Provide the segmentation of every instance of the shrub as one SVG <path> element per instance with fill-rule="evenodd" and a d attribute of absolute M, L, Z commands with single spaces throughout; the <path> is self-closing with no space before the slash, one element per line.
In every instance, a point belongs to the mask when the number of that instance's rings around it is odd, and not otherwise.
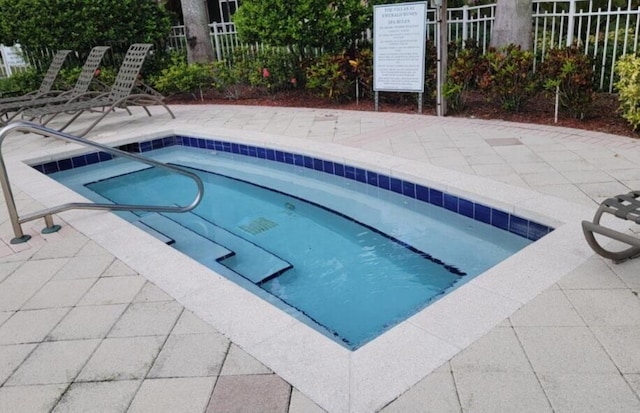
<path fill-rule="evenodd" d="M 171 18 L 167 11 L 155 0 L 60 0 L 54 1 L 32 0 L 0 0 L 0 43 L 11 45 L 19 41 L 27 56 L 36 67 L 46 67 L 49 63 L 41 64 L 38 60 L 46 56 L 39 53 L 43 49 L 55 50 L 62 49 L 69 49 L 79 53 L 80 60 L 84 61 L 94 45 L 111 45 L 111 52 L 117 55 L 125 53 L 131 43 L 142 42 L 155 44 L 153 55 L 148 57 L 144 67 L 148 70 L 158 70 L 158 61 L 162 61 L 171 29 Z"/>
<path fill-rule="evenodd" d="M 488 92 L 490 100 L 498 101 L 503 109 L 518 112 L 526 102 L 538 92 L 538 83 L 536 75 L 533 70 L 533 56 L 531 52 L 522 50 L 519 46 L 510 45 L 500 50 L 490 49 L 483 58 L 483 66 L 478 83 L 479 87 Z"/>
<path fill-rule="evenodd" d="M 29 68 L 13 73 L 11 77 L 0 79 L 0 96 L 4 94 L 21 95 L 37 90 L 41 85 L 44 74 L 35 68 Z M 67 90 L 74 87 L 81 70 L 81 66 L 75 66 L 61 69 L 54 83 L 53 90 Z M 115 70 L 107 68 L 106 69 L 99 69 L 96 74 L 96 79 L 100 82 L 94 82 L 89 88 L 93 90 L 105 90 L 105 86 L 110 87 L 115 79 Z M 101 82 L 105 84 L 102 87 Z"/>
<path fill-rule="evenodd" d="M 112 67 L 103 67 L 99 68 L 94 79 L 91 89 L 98 90 L 107 91 L 114 83 L 117 73 L 116 69 Z"/>
<path fill-rule="evenodd" d="M 21 94 L 18 88 L 10 78 L 0 78 L 0 98 Z"/>
<path fill-rule="evenodd" d="M 13 74 L 11 77 L 0 79 L 0 95 L 9 94 L 22 95 L 38 89 L 43 79 L 43 75 L 34 69 L 27 69 Z"/>
<path fill-rule="evenodd" d="M 348 58 L 345 54 L 335 55 L 326 54 L 322 56 L 313 64 L 307 70 L 307 88 L 322 97 L 326 97 L 333 100 L 340 101 L 346 100 L 349 95 L 351 87 L 351 83 L 348 77 L 349 65 Z"/>
<path fill-rule="evenodd" d="M 372 90 L 373 76 L 372 65 L 373 57 L 370 49 L 364 49 L 351 55 L 345 51 L 339 54 L 326 54 L 321 56 L 307 68 L 307 88 L 311 90 L 318 95 L 336 101 L 346 101 L 355 96 L 357 100 L 362 96 L 370 95 Z"/>
<path fill-rule="evenodd" d="M 212 64 L 206 64 L 196 63 L 188 64 L 186 56 L 178 54 L 173 54 L 170 65 L 161 71 L 160 75 L 152 79 L 154 86 L 159 92 L 167 94 L 184 93 L 189 93 L 195 98 L 197 94 L 202 99 L 204 89 L 208 89 L 212 87 L 215 81 L 214 74 L 214 68 Z"/>
<path fill-rule="evenodd" d="M 75 84 L 81 72 L 81 67 L 76 66 L 71 68 L 65 69 L 61 69 L 56 79 L 55 83 L 56 89 L 64 90 L 72 88 Z"/>
<path fill-rule="evenodd" d="M 264 47 L 259 49 L 254 47 L 252 50 L 253 54 L 244 61 L 253 60 L 253 69 L 250 74 L 249 79 L 251 85 L 265 88 L 271 93 L 294 88 L 301 82 L 304 83 L 304 78 L 298 57 L 283 47 Z"/>
<path fill-rule="evenodd" d="M 355 78 L 355 93 L 356 101 L 362 97 L 366 98 L 373 96 L 373 51 L 369 48 L 358 49 L 353 58 L 349 59 L 349 63 L 351 72 Z"/>
<path fill-rule="evenodd" d="M 370 5 L 360 0 L 336 0 L 328 3 L 324 0 L 275 1 L 271 0 L 243 0 L 233 19 L 242 42 L 267 44 L 273 46 L 294 47 L 296 52 L 303 56 L 305 51 L 311 48 L 321 48 L 329 53 L 335 53 L 344 48 L 355 51 L 355 46 L 365 30 L 370 27 L 372 15 Z"/>
<path fill-rule="evenodd" d="M 640 57 L 632 55 L 625 55 L 620 58 L 616 64 L 615 69 L 619 79 L 615 85 L 619 94 L 620 108 L 623 118 L 627 120 L 635 132 L 640 124 Z"/>
<path fill-rule="evenodd" d="M 465 101 L 466 93 L 471 89 L 477 87 L 477 81 L 482 65 L 482 51 L 474 41 L 468 41 L 463 49 L 459 50 L 455 45 L 450 45 L 449 49 L 451 52 L 448 58 L 448 67 L 447 80 L 443 87 L 443 94 L 447 99 L 449 106 L 452 110 L 461 109 L 465 107 Z"/>
<path fill-rule="evenodd" d="M 228 60 L 221 60 L 213 63 L 215 78 L 213 85 L 214 88 L 226 98 L 236 100 L 242 97 L 244 93 L 242 93 L 243 89 L 250 87 L 245 75 L 243 79 L 239 74 L 238 67 L 230 65 Z"/>
<path fill-rule="evenodd" d="M 547 93 L 554 97 L 558 94 L 560 108 L 567 110 L 572 117 L 583 119 L 592 105 L 594 92 L 593 87 L 593 61 L 575 46 L 567 48 L 550 50 L 539 70 L 544 89 Z"/>
<path fill-rule="evenodd" d="M 246 83 L 252 87 L 261 88 L 271 92 L 275 92 L 292 88 L 297 86 L 298 80 L 302 80 L 301 71 L 299 61 L 297 56 L 291 53 L 284 47 L 274 47 L 267 46 L 263 47 L 241 47 L 235 49 L 228 64 L 233 67 L 232 71 L 236 77 L 235 81 L 241 83 Z"/>
<path fill-rule="evenodd" d="M 261 95 L 295 88 L 304 83 L 304 76 L 298 56 L 289 52 L 285 47 L 256 47 L 246 46 L 235 48 L 232 54 L 224 61 L 214 63 L 215 88 L 228 98 L 237 99 L 248 94 L 257 94 Z"/>

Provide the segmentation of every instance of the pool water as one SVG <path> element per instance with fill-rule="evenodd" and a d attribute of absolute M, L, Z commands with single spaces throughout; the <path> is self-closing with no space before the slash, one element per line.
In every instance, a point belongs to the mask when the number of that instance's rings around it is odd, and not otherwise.
<path fill-rule="evenodd" d="M 126 218 L 164 240 L 181 251 L 302 319 L 310 325 L 351 349 L 357 348 L 420 310 L 433 301 L 529 244 L 530 240 L 437 207 L 382 190 L 324 174 L 252 159 L 189 148 L 173 147 L 150 152 L 144 155 L 191 169 L 201 177 L 205 186 L 203 202 L 191 212 L 180 214 L 163 213 L 123 214 Z M 106 199 L 116 203 L 169 205 L 189 203 L 195 194 L 195 186 L 188 178 L 153 168 L 114 160 L 51 175 L 97 202 Z"/>

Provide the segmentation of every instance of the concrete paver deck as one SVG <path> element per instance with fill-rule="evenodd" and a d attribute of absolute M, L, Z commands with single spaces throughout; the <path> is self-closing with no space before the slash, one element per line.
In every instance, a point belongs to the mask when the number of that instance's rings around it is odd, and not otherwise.
<path fill-rule="evenodd" d="M 246 351 L 181 304 L 96 241 L 95 235 L 66 222 L 66 212 L 55 218 L 63 227 L 59 233 L 40 235 L 41 222 L 25 223 L 25 231 L 34 237 L 26 244 L 9 244 L 13 236 L 6 208 L 0 210 L 0 412 L 231 412 L 309 412 L 324 411 L 311 398 Z M 594 255 L 436 369 L 380 409 L 385 412 L 495 412 L 499 411 L 538 412 L 640 412 L 640 259 L 616 265 Z M 170 120 L 160 112 L 150 119 L 140 114 L 114 114 L 92 132 L 90 139 L 108 144 L 124 133 L 150 137 L 157 131 L 184 127 L 225 135 L 230 133 L 267 134 L 287 146 L 297 139 L 308 141 L 309 149 L 328 143 L 361 150 L 374 165 L 378 156 L 392 156 L 399 166 L 411 160 L 500 182 L 562 199 L 593 209 L 606 197 L 640 188 L 640 140 L 557 127 L 402 114 L 280 108 L 199 105 L 174 107 L 178 119 Z M 47 156 L 71 145 L 52 139 L 26 135 L 7 139 L 2 148 L 10 170 L 22 159 Z M 13 187 L 21 213 L 43 207 L 29 192 L 34 189 L 19 183 Z M 54 185 L 32 181 L 45 194 Z M 100 226 L 95 216 L 87 215 L 91 225 Z M 353 406 L 341 406 L 339 411 L 355 410 Z"/>

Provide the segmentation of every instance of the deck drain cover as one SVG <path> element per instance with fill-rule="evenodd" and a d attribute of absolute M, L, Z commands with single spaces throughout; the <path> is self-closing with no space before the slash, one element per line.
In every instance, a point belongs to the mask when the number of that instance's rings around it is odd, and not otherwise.
<path fill-rule="evenodd" d="M 259 234 L 277 226 L 278 224 L 263 217 L 259 217 L 247 223 L 243 223 L 239 225 L 239 228 L 246 232 L 250 234 L 255 235 Z"/>

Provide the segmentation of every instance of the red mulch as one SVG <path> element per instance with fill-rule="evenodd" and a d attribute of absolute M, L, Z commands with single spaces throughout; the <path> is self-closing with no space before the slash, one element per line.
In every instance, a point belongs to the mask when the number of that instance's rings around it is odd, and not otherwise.
<path fill-rule="evenodd" d="M 340 103 L 312 95 L 304 91 L 281 92 L 273 95 L 243 92 L 243 97 L 232 99 L 210 93 L 201 99 L 190 95 L 178 95 L 167 98 L 168 103 L 177 104 L 224 104 L 284 107 L 328 108 L 347 110 L 374 111 L 374 103 L 372 99 Z M 454 112 L 450 111 L 449 116 L 485 119 L 496 119 L 524 123 L 554 125 L 554 107 L 552 99 L 541 95 L 530 101 L 522 111 L 515 113 L 505 111 L 496 104 L 488 102 L 481 94 L 469 94 L 465 109 Z M 634 132 L 618 111 L 619 104 L 616 95 L 599 92 L 596 96 L 591 112 L 583 119 L 574 119 L 569 114 L 560 112 L 558 121 L 556 125 L 560 126 L 597 131 L 635 138 L 640 138 L 640 132 Z M 414 94 L 390 94 L 385 96 L 381 95 L 380 112 L 416 113 L 417 109 Z M 429 115 L 435 115 L 435 104 L 425 103 L 423 113 Z"/>

